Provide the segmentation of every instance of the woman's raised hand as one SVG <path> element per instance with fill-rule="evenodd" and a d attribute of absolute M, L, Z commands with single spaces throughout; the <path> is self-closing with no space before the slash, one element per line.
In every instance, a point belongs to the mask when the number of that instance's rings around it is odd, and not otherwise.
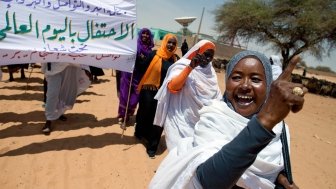
<path fill-rule="evenodd" d="M 260 111 L 257 116 L 262 125 L 267 129 L 271 131 L 274 126 L 285 118 L 289 113 L 291 111 L 295 113 L 301 110 L 303 106 L 304 102 L 304 96 L 308 90 L 302 84 L 294 83 L 290 82 L 291 78 L 291 74 L 294 69 L 296 65 L 301 58 L 297 55 L 292 58 L 290 62 L 286 68 L 278 78 L 278 79 L 272 82 L 270 92 L 267 100 Z"/>
<path fill-rule="evenodd" d="M 196 67 L 202 63 L 205 63 L 207 60 L 205 56 L 205 55 L 199 53 L 200 49 L 199 48 L 196 52 L 196 55 L 193 57 L 192 58 L 190 63 L 189 66 L 194 69 Z"/>

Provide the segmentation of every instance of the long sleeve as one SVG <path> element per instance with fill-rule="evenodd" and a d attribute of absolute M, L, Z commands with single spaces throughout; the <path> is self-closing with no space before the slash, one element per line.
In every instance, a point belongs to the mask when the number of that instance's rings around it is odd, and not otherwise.
<path fill-rule="evenodd" d="M 179 75 L 175 77 L 169 82 L 167 87 L 171 93 L 176 93 L 181 90 L 185 83 L 188 77 L 188 76 L 192 70 L 192 68 L 188 66 L 186 66 Z"/>
<path fill-rule="evenodd" d="M 246 127 L 229 143 L 222 147 L 222 149 L 198 167 L 196 172 L 197 178 L 203 187 L 204 188 L 209 188 L 214 189 L 218 188 L 225 189 L 231 189 L 235 184 L 248 167 L 252 164 L 261 150 L 266 147 L 275 135 L 266 130 L 259 122 L 255 115 L 248 123 L 247 127 Z"/>
<path fill-rule="evenodd" d="M 155 50 L 153 51 L 143 60 L 139 57 L 137 57 L 135 64 L 135 68 L 137 71 L 137 72 L 141 73 L 142 76 L 146 71 L 149 65 L 153 58 L 156 54 L 156 50 Z"/>

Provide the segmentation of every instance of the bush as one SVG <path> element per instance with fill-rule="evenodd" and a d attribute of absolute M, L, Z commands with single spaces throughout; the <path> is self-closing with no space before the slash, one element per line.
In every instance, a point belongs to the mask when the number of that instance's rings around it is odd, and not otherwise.
<path fill-rule="evenodd" d="M 329 67 L 323 66 L 318 66 L 314 69 L 320 71 L 321 71 L 334 73 Z"/>

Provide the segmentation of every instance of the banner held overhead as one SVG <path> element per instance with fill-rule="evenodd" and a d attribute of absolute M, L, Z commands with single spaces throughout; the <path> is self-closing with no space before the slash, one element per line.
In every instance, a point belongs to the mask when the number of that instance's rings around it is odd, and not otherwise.
<path fill-rule="evenodd" d="M 83 64 L 104 68 L 111 68 L 123 71 L 132 72 L 134 66 L 136 55 L 136 0 L 0 0 L 0 65 L 19 64 L 26 63 L 65 62 Z"/>

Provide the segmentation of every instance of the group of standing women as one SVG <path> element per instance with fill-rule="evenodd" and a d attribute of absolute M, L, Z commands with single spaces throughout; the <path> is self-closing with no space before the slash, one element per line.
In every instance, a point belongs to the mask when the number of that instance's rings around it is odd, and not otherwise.
<path fill-rule="evenodd" d="M 124 72 L 121 73 L 118 117 L 120 124 L 128 120 L 130 116 L 134 114 L 138 102 L 139 104 L 136 116 L 135 137 L 146 140 L 146 151 L 150 158 L 154 158 L 164 129 L 167 146 L 169 150 L 176 146 L 181 138 L 190 137 L 193 132 L 194 126 L 199 119 L 198 110 L 202 108 L 209 100 L 216 99 L 220 99 L 222 95 L 218 85 L 216 73 L 211 64 L 215 53 L 215 44 L 207 40 L 201 40 L 196 44 L 181 58 L 175 53 L 177 49 L 177 39 L 175 35 L 171 34 L 165 35 L 160 46 L 157 50 L 152 50 L 153 44 L 152 36 L 149 30 L 145 28 L 139 32 L 137 57 L 133 74 Z"/>
<path fill-rule="evenodd" d="M 177 37 L 172 34 L 165 35 L 160 46 L 157 50 L 153 50 L 154 44 L 152 35 L 149 29 L 145 28 L 140 30 L 137 44 L 137 54 L 133 73 L 121 72 L 120 79 L 118 116 L 120 123 L 127 122 L 134 113 L 137 107 L 135 130 L 135 138 L 147 140 L 146 151 L 149 157 L 154 158 L 164 129 L 169 153 L 158 169 L 148 188 L 275 188 L 275 181 L 287 188 L 298 188 L 295 184 L 289 181 L 282 171 L 284 166 L 281 135 L 285 133 L 289 134 L 288 127 L 283 121 L 290 111 L 296 113 L 302 109 L 304 101 L 304 96 L 307 90 L 302 84 L 295 84 L 290 82 L 290 75 L 299 59 L 295 57 L 283 73 L 277 71 L 281 63 L 278 57 L 273 56 L 269 60 L 264 54 L 253 51 L 243 51 L 232 57 L 226 69 L 225 82 L 226 89 L 223 97 L 219 88 L 216 74 L 211 64 L 215 51 L 215 45 L 207 40 L 201 40 L 195 45 L 181 58 L 175 53 L 177 49 Z M 66 120 L 63 114 L 66 109 L 71 107 L 75 101 L 78 94 L 83 91 L 77 83 L 71 83 L 63 82 L 64 78 L 71 77 L 73 81 L 77 81 L 85 72 L 77 66 L 61 64 L 61 67 L 52 63 L 45 71 L 48 85 L 48 90 L 52 91 L 47 98 L 46 105 L 46 123 L 43 129 L 43 133 L 50 133 L 52 120 L 61 119 Z M 71 95 L 64 98 L 67 102 L 61 102 L 57 96 L 61 90 L 72 91 Z M 56 108 L 59 102 L 65 105 L 61 110 Z"/>
<path fill-rule="evenodd" d="M 161 134 L 164 127 L 169 152 L 150 184 L 150 188 L 274 188 L 276 181 L 286 188 L 298 188 L 283 174 L 284 164 L 280 135 L 289 131 L 283 120 L 290 111 L 297 112 L 302 109 L 304 95 L 307 91 L 303 86 L 289 82 L 291 72 L 298 61 L 295 57 L 287 70 L 277 79 L 279 73 L 275 72 L 269 59 L 259 52 L 251 51 L 243 51 L 234 56 L 227 67 L 226 80 L 226 88 L 223 98 L 219 89 L 216 76 L 210 63 L 214 57 L 215 45 L 208 40 L 201 40 L 180 59 L 175 54 L 177 41 L 175 35 L 167 34 L 163 40 L 160 49 L 150 52 L 147 59 L 136 65 L 136 69 L 144 74 L 136 89 L 140 94 L 138 111 L 136 117 L 135 137 L 147 139 L 147 154 L 154 158 Z M 273 63 L 276 58 L 272 57 Z"/>
<path fill-rule="evenodd" d="M 134 72 L 130 74 L 123 73 L 121 81 L 126 81 L 120 91 L 127 92 L 120 96 L 120 101 L 118 117 L 122 119 L 128 119 L 134 112 L 138 101 L 139 105 L 136 118 L 135 136 L 139 139 L 143 138 L 147 140 L 146 150 L 149 157 L 154 157 L 164 128 L 169 153 L 160 166 L 150 184 L 149 188 L 274 188 L 276 181 L 286 188 L 298 188 L 283 173 L 284 165 L 281 136 L 289 131 L 283 120 L 290 111 L 297 112 L 303 108 L 304 94 L 308 91 L 303 86 L 289 82 L 291 73 L 299 59 L 294 58 L 287 69 L 278 78 L 278 73 L 272 74 L 271 60 L 261 53 L 253 51 L 244 51 L 237 54 L 232 58 L 227 68 L 225 79 L 226 89 L 223 97 L 219 89 L 216 75 L 211 64 L 215 51 L 215 46 L 211 41 L 201 40 L 180 59 L 175 53 L 177 48 L 177 37 L 171 34 L 165 36 L 160 47 L 156 50 L 152 50 L 152 39 L 149 30 L 144 29 L 139 32 L 138 51 L 142 51 L 139 45 L 147 44 L 147 53 L 138 52 Z M 132 81 L 130 90 L 128 84 Z"/>

